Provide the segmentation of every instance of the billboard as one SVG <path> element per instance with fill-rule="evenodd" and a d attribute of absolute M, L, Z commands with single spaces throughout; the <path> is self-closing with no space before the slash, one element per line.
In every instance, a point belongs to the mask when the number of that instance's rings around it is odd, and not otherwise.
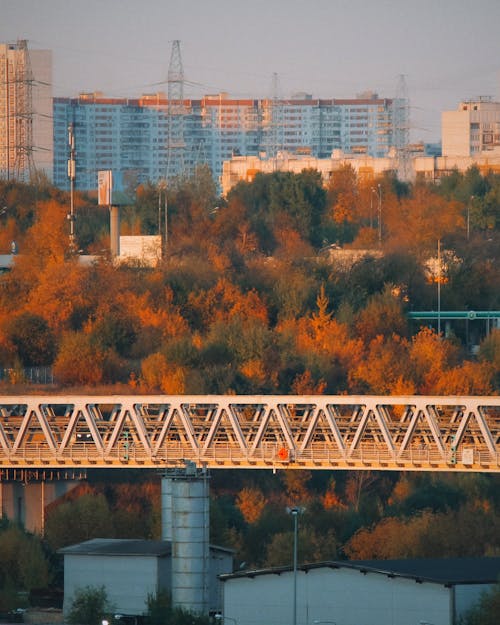
<path fill-rule="evenodd" d="M 102 170 L 98 172 L 98 205 L 112 206 L 129 205 L 133 203 L 133 199 L 128 195 L 125 189 L 124 177 L 123 172 L 114 172 L 111 170 Z"/>

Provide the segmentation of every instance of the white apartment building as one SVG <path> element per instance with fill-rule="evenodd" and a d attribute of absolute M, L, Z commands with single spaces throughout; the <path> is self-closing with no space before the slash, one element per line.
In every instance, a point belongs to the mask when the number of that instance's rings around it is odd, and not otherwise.
<path fill-rule="evenodd" d="M 477 99 L 460 102 L 457 111 L 446 111 L 442 113 L 442 157 L 475 156 L 486 151 L 496 151 L 500 149 L 500 102 L 494 102 L 491 97 L 484 96 Z"/>
<path fill-rule="evenodd" d="M 53 155 L 52 94 L 52 56 L 50 50 L 29 50 L 26 40 L 21 40 L 14 43 L 0 43 L 0 178 L 28 181 L 30 176 L 35 170 L 42 171 L 51 178 Z"/>

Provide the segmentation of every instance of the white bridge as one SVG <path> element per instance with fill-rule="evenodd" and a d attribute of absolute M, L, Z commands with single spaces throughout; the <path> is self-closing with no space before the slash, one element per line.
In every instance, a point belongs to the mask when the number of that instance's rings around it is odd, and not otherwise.
<path fill-rule="evenodd" d="M 329 396 L 315 395 L 293 396 L 250 395 L 190 396 L 146 395 L 95 396 L 68 395 L 0 396 L 0 469 L 141 467 L 158 469 L 183 465 L 189 460 L 201 467 L 222 468 L 277 468 L 473 471 L 500 472 L 500 396 Z"/>

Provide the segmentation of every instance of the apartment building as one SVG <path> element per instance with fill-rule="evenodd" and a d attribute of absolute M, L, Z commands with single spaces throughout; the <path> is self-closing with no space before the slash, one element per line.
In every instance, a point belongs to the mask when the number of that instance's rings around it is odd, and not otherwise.
<path fill-rule="evenodd" d="M 466 156 L 474 156 L 482 153 L 500 149 L 500 102 L 494 102 L 490 96 L 484 96 L 476 99 L 460 102 L 457 111 L 446 111 L 442 113 L 442 155 L 451 157 Z"/>
<path fill-rule="evenodd" d="M 14 43 L 0 43 L 0 178 L 27 181 L 35 171 L 42 171 L 51 178 L 52 172 L 53 153 L 52 120 L 52 56 L 50 50 L 28 50 L 27 40 L 20 40 Z"/>
<path fill-rule="evenodd" d="M 373 92 L 350 100 L 318 100 L 307 94 L 299 94 L 288 100 L 232 99 L 225 93 L 205 96 L 201 99 L 169 103 L 164 94 L 145 95 L 138 99 L 109 99 L 100 93 L 82 94 L 77 98 L 54 98 L 54 184 L 67 189 L 68 125 L 73 124 L 76 152 L 76 188 L 93 190 L 97 185 L 97 172 L 103 168 L 128 173 L 138 182 L 151 181 L 155 183 L 162 179 L 191 172 L 197 164 L 208 163 L 216 180 L 220 180 L 224 162 L 236 155 L 259 155 L 266 158 L 275 158 L 281 151 L 323 158 L 338 149 L 348 153 L 382 157 L 388 154 L 390 148 L 401 142 L 399 135 L 404 131 L 395 122 L 396 100 L 378 98 Z"/>

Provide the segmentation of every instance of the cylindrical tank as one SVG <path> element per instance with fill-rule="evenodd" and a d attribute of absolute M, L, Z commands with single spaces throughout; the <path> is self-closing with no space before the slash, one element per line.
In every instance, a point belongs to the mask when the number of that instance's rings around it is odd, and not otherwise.
<path fill-rule="evenodd" d="M 198 474 L 194 476 L 173 477 L 172 482 L 172 602 L 174 606 L 182 608 L 193 613 L 208 614 L 209 521 L 209 509 L 208 480 L 206 476 Z"/>
<path fill-rule="evenodd" d="M 172 541 L 172 478 L 168 476 L 163 476 L 161 480 L 161 538 L 165 541 Z"/>

